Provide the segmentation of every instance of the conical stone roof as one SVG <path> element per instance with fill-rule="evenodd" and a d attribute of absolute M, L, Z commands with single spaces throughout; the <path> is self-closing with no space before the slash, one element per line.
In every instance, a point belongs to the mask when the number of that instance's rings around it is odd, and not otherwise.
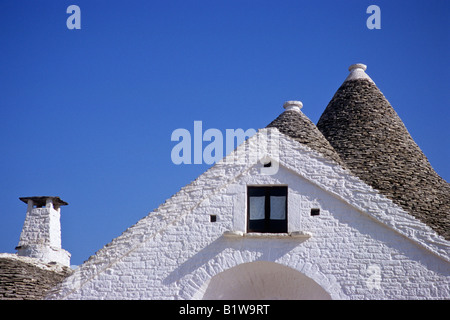
<path fill-rule="evenodd" d="M 351 73 L 337 91 L 320 118 L 317 125 L 319 129 L 350 170 L 368 184 L 379 191 L 412 215 L 428 225 L 448 240 L 450 239 L 450 185 L 435 172 L 425 155 L 414 141 L 398 115 L 379 89 L 366 73 L 364 65 L 359 64 L 349 67 Z"/>
<path fill-rule="evenodd" d="M 344 163 L 336 152 L 327 140 L 310 119 L 301 112 L 302 104 L 300 101 L 287 101 L 284 105 L 285 111 L 281 114 L 266 127 L 275 127 L 282 133 L 305 145 L 318 152 L 328 159 L 336 162 L 345 167 Z"/>

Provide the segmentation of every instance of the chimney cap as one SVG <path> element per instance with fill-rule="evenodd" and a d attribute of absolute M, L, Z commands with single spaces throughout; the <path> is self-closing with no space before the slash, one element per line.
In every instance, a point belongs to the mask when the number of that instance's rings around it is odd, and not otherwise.
<path fill-rule="evenodd" d="M 28 203 L 28 200 L 32 200 L 35 205 L 40 206 L 45 206 L 46 204 L 47 199 L 52 199 L 53 205 L 61 206 L 66 205 L 68 205 L 68 203 L 62 200 L 58 197 L 54 196 L 35 196 L 33 197 L 20 197 L 19 199 L 25 203 Z"/>

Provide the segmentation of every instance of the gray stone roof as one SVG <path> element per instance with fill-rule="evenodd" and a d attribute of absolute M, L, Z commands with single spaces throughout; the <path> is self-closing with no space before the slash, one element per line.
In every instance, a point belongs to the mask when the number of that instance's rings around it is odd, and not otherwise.
<path fill-rule="evenodd" d="M 36 259 L 25 257 L 21 257 L 14 254 L 8 254 L 4 253 L 0 255 L 0 300 L 38 300 L 43 299 L 47 291 L 63 280 L 63 279 L 68 276 L 73 272 L 70 268 L 58 265 L 44 264 Z"/>
<path fill-rule="evenodd" d="M 379 191 L 405 210 L 429 226 L 446 239 L 450 241 L 450 185 L 435 172 L 425 155 L 414 141 L 398 115 L 388 101 L 370 78 L 353 76 L 348 78 L 337 91 L 318 121 L 317 127 L 352 172 L 368 184 Z"/>
<path fill-rule="evenodd" d="M 300 111 L 287 110 L 282 113 L 266 127 L 275 127 L 282 133 L 320 153 L 327 158 L 336 162 L 345 168 L 345 165 L 337 153 L 311 120 Z"/>

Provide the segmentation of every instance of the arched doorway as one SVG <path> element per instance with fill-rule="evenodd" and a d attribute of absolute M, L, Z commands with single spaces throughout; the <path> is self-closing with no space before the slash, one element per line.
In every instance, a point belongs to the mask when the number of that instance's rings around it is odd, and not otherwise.
<path fill-rule="evenodd" d="M 224 271 L 211 278 L 209 282 L 205 284 L 203 299 L 214 300 L 274 300 L 278 299 L 283 300 L 327 300 L 331 299 L 330 295 L 319 285 L 315 281 L 296 270 L 286 266 L 277 263 L 264 261 L 257 261 L 239 265 Z"/>

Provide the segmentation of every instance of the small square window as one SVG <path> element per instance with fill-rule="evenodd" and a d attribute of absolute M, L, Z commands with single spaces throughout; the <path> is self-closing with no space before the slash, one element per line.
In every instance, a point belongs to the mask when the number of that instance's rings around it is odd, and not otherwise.
<path fill-rule="evenodd" d="M 217 215 L 210 215 L 210 222 L 216 222 L 217 220 Z"/>
<path fill-rule="evenodd" d="M 316 216 L 320 215 L 320 209 L 318 208 L 312 208 L 311 211 L 311 216 Z"/>
<path fill-rule="evenodd" d="M 283 186 L 271 186 L 269 187 L 248 187 L 247 192 L 248 197 L 247 202 L 248 213 L 247 220 L 247 232 L 270 233 L 287 233 L 287 187 Z"/>

